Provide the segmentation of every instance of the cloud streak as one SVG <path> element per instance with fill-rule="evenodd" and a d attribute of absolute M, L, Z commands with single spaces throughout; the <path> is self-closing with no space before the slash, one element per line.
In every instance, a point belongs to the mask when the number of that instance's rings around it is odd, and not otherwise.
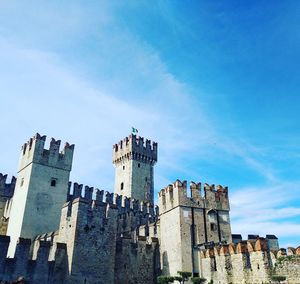
<path fill-rule="evenodd" d="M 284 171 L 273 164 L 274 160 L 295 157 L 293 150 L 282 147 L 278 153 L 262 141 L 249 139 L 236 121 L 214 105 L 210 92 L 180 78 L 159 50 L 147 38 L 136 34 L 126 23 L 126 19 L 120 19 L 120 10 L 126 7 L 117 4 L 89 5 L 62 6 L 62 10 L 57 12 L 55 1 L 45 5 L 34 5 L 34 10 L 28 9 L 14 8 L 14 1 L 0 3 L 1 26 L 0 31 L 0 92 L 3 106 L 0 115 L 0 120 L 5 129 L 5 134 L 1 141 L 2 152 L 0 156 L 1 170 L 15 175 L 20 145 L 36 132 L 76 144 L 72 180 L 109 190 L 113 189 L 114 170 L 111 164 L 111 146 L 128 134 L 132 126 L 138 128 L 141 134 L 159 142 L 159 161 L 156 167 L 156 186 L 158 190 L 176 179 L 191 179 L 214 183 L 229 182 L 234 232 L 273 233 L 286 237 L 299 232 L 299 226 L 292 221 L 299 216 L 299 208 L 292 202 L 299 199 L 296 190 L 286 190 L 300 186 L 298 176 L 293 176 L 294 182 L 288 182 L 277 173 Z M 183 26 L 181 18 L 172 19 L 178 14 L 173 10 L 168 10 L 165 4 L 160 4 L 153 10 L 158 11 L 174 36 L 186 37 L 185 31 L 190 25 L 186 22 Z M 178 62 L 182 62 L 183 72 L 196 67 L 184 65 L 184 60 L 175 53 Z M 196 29 L 187 34 L 195 41 L 200 33 Z M 201 63 L 195 56 L 195 66 L 202 69 Z M 12 19 L 19 18 L 24 25 L 18 24 Z M 298 143 L 289 142 L 294 150 Z M 298 141 L 289 137 L 288 141 Z"/>

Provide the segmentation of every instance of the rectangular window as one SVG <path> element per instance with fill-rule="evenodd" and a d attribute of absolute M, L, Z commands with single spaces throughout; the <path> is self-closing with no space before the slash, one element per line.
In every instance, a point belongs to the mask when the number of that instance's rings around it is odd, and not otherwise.
<path fill-rule="evenodd" d="M 57 179 L 55 178 L 51 178 L 51 187 L 56 187 L 57 181 Z"/>

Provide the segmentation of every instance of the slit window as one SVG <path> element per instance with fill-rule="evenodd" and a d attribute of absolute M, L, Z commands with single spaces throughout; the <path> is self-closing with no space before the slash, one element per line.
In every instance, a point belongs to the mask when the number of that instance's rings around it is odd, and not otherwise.
<path fill-rule="evenodd" d="M 22 187 L 24 183 L 24 178 L 22 178 L 21 181 L 20 186 Z"/>
<path fill-rule="evenodd" d="M 124 183 L 122 182 L 120 186 L 120 189 L 123 190 L 124 188 Z"/>

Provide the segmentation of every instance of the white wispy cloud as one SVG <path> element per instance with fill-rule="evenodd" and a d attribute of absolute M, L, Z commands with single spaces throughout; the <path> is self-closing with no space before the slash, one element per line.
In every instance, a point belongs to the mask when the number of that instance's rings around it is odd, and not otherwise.
<path fill-rule="evenodd" d="M 118 25 L 114 11 L 115 6 L 105 5 L 96 9 L 88 5 L 84 7 L 74 5 L 57 12 L 55 6 L 49 2 L 46 7 L 42 5 L 34 5 L 35 9 L 25 9 L 23 5 L 18 14 L 20 20 L 18 24 L 9 16 L 17 2 L 8 1 L 0 3 L 2 19 L 0 30 L 0 95 L 2 102 L 0 120 L 5 132 L 1 140 L 0 170 L 15 174 L 20 145 L 37 131 L 76 144 L 72 180 L 112 190 L 114 169 L 111 163 L 111 145 L 128 134 L 132 126 L 138 128 L 141 134 L 150 137 L 159 142 L 159 162 L 157 166 L 156 184 L 158 189 L 168 184 L 172 172 L 180 173 L 183 177 L 194 176 L 196 180 L 200 174 L 191 160 L 209 160 L 213 163 L 222 163 L 225 167 L 238 167 L 250 172 L 254 172 L 265 180 L 262 186 L 257 186 L 256 181 L 247 187 L 234 189 L 230 194 L 232 207 L 233 233 L 273 233 L 283 236 L 299 234 L 299 225 L 281 219 L 299 216 L 299 209 L 288 204 L 298 197 L 295 190 L 286 190 L 300 185 L 281 181 L 267 156 L 274 154 L 270 150 L 250 142 L 240 134 L 233 121 L 233 130 L 229 132 L 221 114 L 217 121 L 211 118 L 211 113 L 218 111 L 209 105 L 208 94 L 199 90 L 197 99 L 188 86 L 174 75 L 155 49 L 142 39 L 137 37 L 126 28 Z M 164 15 L 167 23 L 174 28 L 173 33 L 181 33 L 181 23 L 172 21 L 172 11 L 167 11 L 164 5 L 157 6 Z M 219 121 L 223 127 L 216 125 Z M 5 26 L 4 19 L 9 22 Z"/>
<path fill-rule="evenodd" d="M 300 185 L 300 182 L 280 182 L 268 186 L 240 188 L 231 193 L 230 202 L 231 200 L 231 206 L 232 228 L 234 233 L 241 233 L 245 238 L 249 233 L 258 234 L 262 236 L 269 234 L 275 234 L 278 238 L 291 237 L 295 237 L 300 235 L 300 226 L 298 223 L 292 222 L 289 218 L 299 219 L 300 213 L 300 208 L 288 205 L 298 199 L 298 193 L 297 189 Z M 297 242 L 295 239 L 295 243 L 289 243 L 297 247 Z"/>

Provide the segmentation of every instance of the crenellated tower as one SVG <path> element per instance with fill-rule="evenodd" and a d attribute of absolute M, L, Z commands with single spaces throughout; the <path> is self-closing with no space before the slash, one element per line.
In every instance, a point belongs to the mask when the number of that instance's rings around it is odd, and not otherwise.
<path fill-rule="evenodd" d="M 147 138 L 145 142 L 143 137 L 138 137 L 132 134 L 113 146 L 113 163 L 116 167 L 115 174 L 115 187 L 114 192 L 120 195 L 122 195 L 142 201 L 148 202 L 153 205 L 154 203 L 154 166 L 157 161 L 157 143 L 149 141 Z"/>
<path fill-rule="evenodd" d="M 195 276 L 199 276 L 201 270 L 199 248 L 209 244 L 232 243 L 229 210 L 228 187 L 224 187 L 205 184 L 203 187 L 204 194 L 200 183 L 191 182 L 189 189 L 187 187 L 187 182 L 178 180 L 174 183 L 159 191 L 160 248 L 161 250 L 161 262 L 163 274 L 176 275 L 177 271 L 191 271 Z M 190 195 L 186 194 L 188 189 L 191 193 Z"/>
<path fill-rule="evenodd" d="M 60 211 L 67 198 L 68 190 L 69 177 L 72 165 L 74 146 L 66 143 L 62 151 L 60 151 L 60 140 L 51 139 L 49 150 L 44 148 L 46 137 L 38 133 L 22 146 L 18 170 L 17 179 L 10 212 L 10 218 L 7 230 L 7 235 L 11 236 L 11 243 L 9 249 L 8 256 L 13 256 L 16 244 L 19 237 L 28 238 L 33 238 L 38 234 L 57 230 L 59 226 L 60 215 Z"/>

